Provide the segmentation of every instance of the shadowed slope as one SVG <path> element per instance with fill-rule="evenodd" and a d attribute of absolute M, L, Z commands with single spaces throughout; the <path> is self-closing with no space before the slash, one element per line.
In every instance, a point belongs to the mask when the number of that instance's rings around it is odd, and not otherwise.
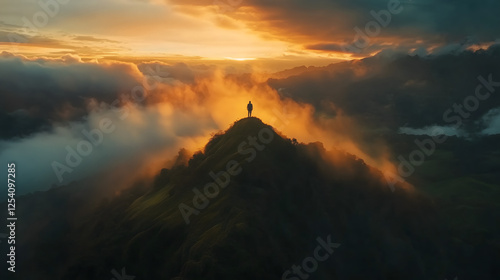
<path fill-rule="evenodd" d="M 71 248 L 71 255 L 58 254 L 59 248 L 54 248 L 46 261 L 30 260 L 35 268 L 21 273 L 31 276 L 41 271 L 55 279 L 110 279 L 110 270 L 126 267 L 127 274 L 144 279 L 281 279 L 283 273 L 312 254 L 317 244 L 317 237 L 341 244 L 326 260 L 320 263 L 310 279 L 431 279 L 438 275 L 444 279 L 443 242 L 432 205 L 417 194 L 399 190 L 393 193 L 386 184 L 381 174 L 356 157 L 340 151 L 327 152 L 320 143 L 298 144 L 275 133 L 273 129 L 256 118 L 247 118 L 238 121 L 225 132 L 214 135 L 203 151 L 195 154 L 186 166 L 178 165 L 169 170 L 162 170 L 149 190 L 133 189 L 112 200 L 105 202 L 82 217 L 68 232 L 60 248 Z M 53 271 L 40 264 L 48 261 L 58 264 Z M 219 192 L 215 191 L 214 183 L 218 183 Z M 213 189 L 206 193 L 209 183 Z M 35 250 L 42 248 L 34 244 Z"/>

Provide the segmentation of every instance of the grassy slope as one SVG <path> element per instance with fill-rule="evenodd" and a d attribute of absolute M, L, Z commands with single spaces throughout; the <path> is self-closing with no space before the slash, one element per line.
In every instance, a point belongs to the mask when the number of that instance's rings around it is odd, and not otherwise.
<path fill-rule="evenodd" d="M 269 127 L 256 118 L 242 119 L 223 134 L 216 135 L 206 147 L 204 152 L 195 155 L 190 161 L 188 167 L 179 167 L 164 172 L 159 176 L 153 189 L 138 198 L 126 197 L 104 205 L 75 231 L 74 249 L 83 255 L 76 259 L 65 273 L 64 278 L 94 279 L 108 276 L 110 267 L 126 266 L 128 271 L 143 279 L 169 279 L 175 277 L 179 279 L 280 279 L 283 272 L 309 255 L 316 246 L 316 238 L 331 235 L 334 241 L 342 244 L 341 248 L 313 274 L 320 279 L 369 277 L 373 279 L 426 278 L 444 273 L 443 262 L 439 261 L 441 232 L 432 217 L 433 207 L 427 200 L 417 195 L 404 192 L 391 193 L 380 175 L 355 157 L 338 151 L 332 152 L 339 161 L 332 166 L 319 156 L 327 154 L 320 144 L 298 145 L 275 134 L 274 140 L 251 162 L 245 162 L 246 156 L 237 153 L 237 146 L 249 136 L 256 136 L 262 128 Z M 180 202 L 192 206 L 193 187 L 200 188 L 213 180 L 207 174 L 225 169 L 225 164 L 232 159 L 240 162 L 243 170 L 241 174 L 231 178 L 231 183 L 204 209 L 186 225 L 178 209 Z"/>
<path fill-rule="evenodd" d="M 438 206 L 441 223 L 449 229 L 450 235 L 448 239 L 452 241 L 450 252 L 453 257 L 452 262 L 456 264 L 458 270 L 462 267 L 464 277 L 477 277 L 477 271 L 481 271 L 487 275 L 500 275 L 500 270 L 496 267 L 500 259 L 500 196 L 500 175 L 498 171 L 500 150 L 497 145 L 499 136 L 491 136 L 471 141 L 455 138 L 450 138 L 444 143 L 436 146 L 436 150 L 431 156 L 427 157 L 423 165 L 416 167 L 416 172 L 408 179 L 422 191 L 428 194 Z M 393 143 L 405 144 L 397 148 L 398 154 L 407 155 L 416 147 L 413 142 L 417 137 L 422 139 L 426 137 L 402 136 L 399 140 L 393 139 Z M 475 269 L 470 268 L 470 263 L 474 263 Z"/>
<path fill-rule="evenodd" d="M 202 153 L 195 154 L 187 166 L 179 166 L 161 172 L 152 186 L 134 188 L 111 200 L 104 200 L 92 212 L 69 211 L 82 205 L 67 203 L 60 209 L 55 204 L 47 205 L 36 217 L 46 217 L 51 225 L 64 224 L 65 229 L 51 229 L 57 236 L 45 228 L 33 233 L 39 239 L 23 242 L 33 251 L 43 253 L 26 260 L 31 269 L 22 271 L 24 279 L 109 279 L 111 270 L 126 267 L 127 273 L 142 279 L 281 279 L 283 272 L 312 254 L 316 244 L 316 238 L 331 235 L 332 241 L 341 244 L 327 261 L 321 263 L 310 279 L 441 279 L 470 274 L 485 279 L 490 279 L 495 262 L 484 262 L 484 257 L 490 255 L 492 250 L 464 252 L 437 211 L 442 205 L 435 205 L 422 195 L 399 190 L 392 194 L 381 174 L 353 156 L 339 151 L 326 152 L 320 143 L 306 145 L 298 144 L 276 134 L 274 140 L 251 162 L 246 162 L 247 155 L 238 154 L 238 145 L 268 126 L 255 118 L 246 118 L 237 122 L 225 132 L 214 136 Z M 192 206 L 193 187 L 200 188 L 212 181 L 208 173 L 222 171 L 229 160 L 241 162 L 242 173 L 231 178 L 231 183 L 197 215 L 193 215 L 190 224 L 186 225 L 178 207 L 181 202 Z M 54 194 L 40 195 L 44 199 L 53 198 Z M 332 163 L 324 158 L 335 158 L 336 162 Z M 32 206 L 39 202 L 34 198 Z"/>

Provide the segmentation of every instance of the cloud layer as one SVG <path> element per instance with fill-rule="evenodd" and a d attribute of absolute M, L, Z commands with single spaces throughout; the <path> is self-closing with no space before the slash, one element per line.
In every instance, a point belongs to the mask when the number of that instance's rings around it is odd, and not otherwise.
<path fill-rule="evenodd" d="M 499 80 L 498 46 L 492 46 L 488 50 L 468 51 L 452 54 L 424 56 L 410 56 L 387 52 L 364 60 L 334 64 L 327 67 L 303 67 L 269 76 L 254 71 L 246 74 L 234 73 L 223 67 L 200 64 L 167 64 L 159 62 L 137 63 L 83 61 L 74 55 L 56 59 L 32 59 L 5 53 L 0 58 L 0 70 L 3 74 L 0 92 L 5 102 L 0 111 L 3 129 L 0 145 L 0 158 L 3 163 L 15 160 L 19 163 L 24 193 L 97 175 L 111 169 L 131 177 L 154 174 L 176 155 L 180 148 L 187 148 L 192 151 L 202 148 L 211 134 L 228 127 L 235 121 L 246 116 L 245 106 L 250 99 L 255 104 L 254 114 L 287 136 L 302 142 L 322 141 L 327 149 L 336 148 L 345 150 L 362 158 L 369 164 L 388 172 L 394 169 L 390 162 L 391 150 L 378 135 L 399 132 L 402 127 L 405 133 L 426 134 L 430 128 L 456 125 L 445 121 L 444 113 L 465 102 L 481 83 L 477 76 Z M 496 133 L 498 96 L 493 92 L 486 102 L 481 102 L 454 131 L 487 135 Z M 95 136 L 95 130 L 99 130 L 102 136 Z M 75 159 L 77 151 L 81 159 Z M 130 166 L 131 161 L 139 164 Z"/>
<path fill-rule="evenodd" d="M 136 178 L 143 175 L 153 175 L 175 156 L 181 147 L 193 151 L 201 149 L 213 133 L 226 128 L 235 121 L 246 116 L 246 105 L 250 99 L 255 105 L 254 114 L 274 127 L 283 134 L 304 142 L 321 141 L 329 148 L 334 146 L 358 155 L 376 166 L 385 164 L 383 153 L 374 158 L 363 152 L 363 148 L 351 140 L 356 133 L 356 123 L 339 113 L 335 118 L 314 116 L 315 108 L 310 104 L 300 103 L 281 95 L 266 83 L 266 76 L 257 73 L 245 74 L 229 74 L 223 69 L 213 66 L 176 64 L 169 65 L 155 62 L 141 64 L 84 62 L 75 57 L 56 60 L 46 59 L 30 59 L 5 53 L 0 61 L 0 69 L 9 69 L 16 76 L 4 77 L 5 86 L 0 93 L 7 102 L 1 109 L 6 127 L 12 128 L 3 133 L 0 143 L 0 159 L 4 164 L 13 161 L 18 165 L 20 194 L 88 178 L 119 172 L 124 177 Z"/>

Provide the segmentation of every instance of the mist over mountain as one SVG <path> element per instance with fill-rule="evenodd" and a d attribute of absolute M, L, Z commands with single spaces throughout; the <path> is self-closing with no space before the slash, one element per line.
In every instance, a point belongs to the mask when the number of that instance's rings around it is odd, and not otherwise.
<path fill-rule="evenodd" d="M 32 59 L 7 53 L 0 55 L 0 93 L 6 102 L 0 105 L 0 159 L 4 164 L 14 159 L 18 167 L 18 279 L 109 279 L 125 271 L 139 279 L 305 279 L 307 273 L 311 279 L 455 279 L 499 279 L 500 187 L 498 132 L 500 122 L 498 88 L 500 58 L 498 44 L 483 50 L 464 50 L 439 54 L 411 55 L 385 52 L 373 57 L 321 67 L 298 67 L 272 74 L 254 72 L 241 74 L 207 65 L 83 61 L 71 55 L 61 59 Z M 68 165 L 68 158 L 74 160 L 83 140 L 92 144 L 92 151 L 75 166 Z M 250 99 L 255 105 L 256 118 L 240 119 L 243 107 Z M 328 258 L 319 262 L 313 253 L 319 244 L 331 244 L 321 247 Z M 315 264 L 307 257 L 314 257 L 318 266 L 311 272 L 296 268 Z M 490 94 L 475 105 L 472 99 L 480 85 L 480 97 Z M 55 162 L 70 169 L 58 173 L 53 167 Z M 103 120 L 110 129 L 110 133 L 102 131 Z M 0 248 L 6 252 L 8 243 L 2 241 Z M 463 109 L 474 108 L 461 114 L 455 104 Z M 26 78 L 22 81 L 14 79 L 15 74 Z M 433 138 L 447 137 L 438 143 Z"/>
<path fill-rule="evenodd" d="M 401 186 L 392 194 L 380 172 L 367 165 L 360 159 L 341 151 L 326 151 L 320 143 L 299 144 L 279 134 L 256 118 L 247 118 L 237 122 L 225 132 L 214 136 L 201 152 L 196 153 L 184 166 L 182 158 L 170 169 L 163 169 L 152 183 L 138 182 L 135 187 L 115 197 L 99 202 L 93 194 L 79 191 L 78 184 L 57 188 L 46 193 L 27 196 L 20 200 L 20 217 L 31 230 L 19 229 L 19 241 L 22 252 L 34 251 L 34 254 L 24 254 L 19 261 L 20 275 L 25 278 L 50 279 L 94 279 L 109 278 L 111 269 L 124 267 L 139 279 L 279 279 L 285 270 L 306 256 L 319 237 L 341 244 L 326 262 L 321 264 L 314 277 L 325 278 L 366 277 L 370 275 L 382 278 L 391 275 L 401 277 L 409 272 L 417 279 L 439 273 L 442 262 L 430 261 L 432 256 L 444 254 L 439 247 L 443 232 L 435 216 L 435 208 L 427 198 Z M 415 244 L 427 244 L 415 250 Z M 29 211 L 33 206 L 37 212 Z"/>
<path fill-rule="evenodd" d="M 455 103 L 462 103 L 467 96 L 474 95 L 476 87 L 482 84 L 478 77 L 492 81 L 493 93 L 465 120 L 464 129 L 470 132 L 478 132 L 496 123 L 499 98 L 495 91 L 500 75 L 500 45 L 494 44 L 484 50 L 457 50 L 433 54 L 408 55 L 402 53 L 386 51 L 369 58 L 333 64 L 324 67 L 302 66 L 270 74 L 262 74 L 252 70 L 245 74 L 230 74 L 226 71 L 222 73 L 225 78 L 244 88 L 254 87 L 256 83 L 269 86 L 283 97 L 312 105 L 318 114 L 334 116 L 340 111 L 366 125 L 397 130 L 401 127 L 421 128 L 434 125 L 450 125 L 456 122 L 443 120 L 443 114 Z M 0 56 L 0 93 L 4 98 L 0 112 L 0 122 L 4 128 L 0 135 L 0 139 L 22 138 L 41 131 L 52 131 L 56 125 L 77 121 L 83 122 L 100 103 L 104 102 L 120 110 L 131 100 L 131 90 L 142 84 L 145 90 L 132 90 L 141 100 L 137 104 L 149 106 L 167 99 L 170 91 L 187 86 L 197 90 L 202 89 L 205 79 L 213 79 L 219 69 L 214 65 L 177 63 L 169 64 L 155 62 L 135 64 L 116 62 L 106 64 L 82 61 L 69 55 L 63 59 L 30 59 L 4 52 Z M 15 74 L 24 77 L 22 82 L 13 79 Z"/>
<path fill-rule="evenodd" d="M 453 126 L 457 123 L 450 114 L 447 118 L 442 115 L 456 103 L 464 106 L 467 97 L 475 94 L 477 88 L 480 84 L 485 95 L 491 91 L 486 100 L 480 101 L 476 109 L 464 120 L 463 129 L 469 132 L 478 132 L 492 122 L 481 122 L 481 118 L 491 110 L 498 108 L 500 101 L 499 88 L 500 82 L 500 45 L 493 45 L 487 49 L 474 51 L 469 50 L 433 55 L 414 55 L 400 54 L 386 55 L 382 53 L 376 56 L 360 60 L 339 63 L 319 68 L 282 79 L 275 78 L 268 81 L 271 86 L 295 100 L 312 104 L 319 113 L 334 115 L 340 111 L 354 118 L 367 127 L 389 128 L 395 131 L 404 126 L 419 128 L 432 125 Z M 470 99 L 468 107 L 476 107 Z M 490 88 L 486 89 L 488 81 L 492 81 Z"/>
<path fill-rule="evenodd" d="M 96 195 L 99 189 L 82 182 L 23 197 L 19 201 L 19 260 L 19 279 L 107 279 L 113 276 L 109 271 L 126 269 L 126 274 L 141 279 L 299 279 L 308 275 L 313 279 L 444 279 L 456 274 L 487 279 L 498 275 L 498 246 L 491 238 L 489 229 L 480 236 L 471 237 L 477 246 L 473 248 L 461 245 L 466 241 L 451 229 L 450 216 L 428 196 L 406 184 L 397 184 L 393 193 L 382 173 L 355 156 L 340 150 L 326 150 L 321 143 L 304 144 L 277 133 L 274 128 L 255 118 L 245 118 L 236 122 L 227 130 L 214 135 L 203 150 L 191 156 L 181 151 L 169 169 L 158 170 L 154 181 L 138 180 L 133 187 L 103 199 Z M 318 263 L 314 270 L 297 269 L 308 256 L 313 256 L 318 244 L 329 244 L 321 254 L 329 256 Z"/>
<path fill-rule="evenodd" d="M 243 279 L 296 280 L 401 280 L 500 279 L 500 16 L 500 1 L 451 0 L 280 0 L 85 0 L 0 0 L 0 179 L 0 219 L 4 221 L 0 234 L 0 280 L 157 280 L 239 280 Z"/>

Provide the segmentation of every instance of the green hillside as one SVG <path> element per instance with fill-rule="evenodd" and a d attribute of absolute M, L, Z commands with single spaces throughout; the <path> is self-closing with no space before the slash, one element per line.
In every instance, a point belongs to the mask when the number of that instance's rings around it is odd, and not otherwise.
<path fill-rule="evenodd" d="M 108 279 L 112 278 L 111 270 L 125 267 L 128 274 L 140 279 L 299 279 L 298 275 L 284 273 L 313 254 L 320 238 L 338 244 L 335 250 L 308 275 L 310 279 L 444 279 L 461 268 L 455 266 L 454 243 L 447 226 L 440 221 L 436 205 L 424 195 L 399 189 L 392 193 L 381 173 L 354 156 L 338 150 L 326 151 L 320 143 L 300 144 L 276 133 L 273 129 L 256 118 L 248 118 L 237 121 L 227 131 L 215 134 L 203 150 L 186 160 L 179 158 L 173 168 L 160 170 L 153 184 L 142 183 L 114 198 L 92 203 L 89 198 L 83 198 L 77 203 L 64 205 L 65 212 L 58 211 L 58 205 L 47 206 L 39 215 L 54 213 L 51 217 L 67 228 L 49 229 L 41 227 L 36 234 L 38 240 L 25 238 L 25 244 L 43 255 L 34 255 L 24 261 L 32 268 L 21 272 L 26 279 L 35 279 L 33 272 L 44 279 Z M 90 210 L 70 211 L 86 205 Z M 31 196 L 33 206 L 40 202 Z M 469 260 L 468 256 L 460 256 L 461 260 Z M 30 215 L 26 214 L 26 221 L 30 221 Z"/>

